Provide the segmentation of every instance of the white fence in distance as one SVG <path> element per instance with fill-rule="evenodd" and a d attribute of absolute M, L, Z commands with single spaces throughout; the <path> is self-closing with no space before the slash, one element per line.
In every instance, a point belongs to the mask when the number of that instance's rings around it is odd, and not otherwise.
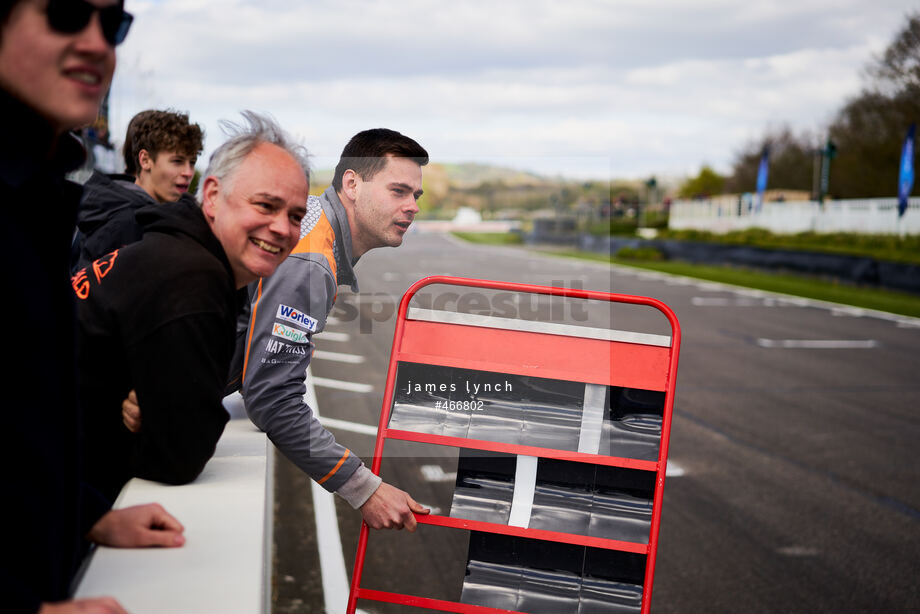
<path fill-rule="evenodd" d="M 763 228 L 776 233 L 797 233 L 811 231 L 819 233 L 848 232 L 879 234 L 920 234 L 920 198 L 909 198 L 908 208 L 902 217 L 897 216 L 897 198 L 861 199 L 826 201 L 823 206 L 814 201 L 765 202 L 760 210 L 754 210 L 746 199 L 739 207 L 738 198 L 717 198 L 712 200 L 694 201 L 677 200 L 670 207 L 669 228 L 678 230 L 687 229 L 703 230 L 720 233 L 751 228 Z"/>

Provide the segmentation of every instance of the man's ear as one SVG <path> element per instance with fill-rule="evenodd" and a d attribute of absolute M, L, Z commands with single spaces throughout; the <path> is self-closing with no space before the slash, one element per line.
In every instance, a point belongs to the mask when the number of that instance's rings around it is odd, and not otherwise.
<path fill-rule="evenodd" d="M 204 215 L 209 221 L 213 221 L 217 208 L 217 199 L 220 193 L 220 182 L 218 178 L 212 175 L 204 178 L 202 185 L 202 201 L 201 205 Z"/>
<path fill-rule="evenodd" d="M 344 194 L 352 201 L 356 200 L 358 182 L 360 181 L 360 178 L 354 170 L 349 169 L 344 172 L 342 179 L 342 189 Z"/>
<path fill-rule="evenodd" d="M 150 154 L 147 149 L 141 149 L 138 154 L 138 161 L 140 170 L 148 171 L 152 168 L 154 161 L 153 157 Z"/>

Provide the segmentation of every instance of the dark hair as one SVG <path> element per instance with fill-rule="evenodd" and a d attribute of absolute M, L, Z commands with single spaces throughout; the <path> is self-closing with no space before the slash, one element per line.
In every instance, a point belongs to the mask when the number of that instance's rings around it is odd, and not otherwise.
<path fill-rule="evenodd" d="M 354 170 L 363 180 L 369 180 L 386 166 L 386 155 L 411 159 L 421 166 L 425 166 L 429 161 L 428 152 L 414 140 L 395 131 L 383 128 L 364 130 L 352 137 L 345 147 L 335 170 L 332 185 L 336 191 L 342 190 L 343 174 L 348 170 Z"/>
<path fill-rule="evenodd" d="M 197 159 L 203 148 L 203 132 L 198 124 L 189 123 L 188 115 L 174 111 L 146 110 L 134 116 L 128 124 L 123 151 L 126 173 L 135 176 L 139 173 L 138 157 L 141 150 L 146 150 L 154 160 L 160 151 L 175 151 Z"/>

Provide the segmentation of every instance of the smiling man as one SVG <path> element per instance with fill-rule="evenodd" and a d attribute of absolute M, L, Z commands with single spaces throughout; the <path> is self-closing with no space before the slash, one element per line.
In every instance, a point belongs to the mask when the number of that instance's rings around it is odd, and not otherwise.
<path fill-rule="evenodd" d="M 203 132 L 198 124 L 190 123 L 187 115 L 173 111 L 147 110 L 139 113 L 129 122 L 124 147 L 125 174 L 104 174 L 96 170 L 84 186 L 84 193 L 78 213 L 78 234 L 74 241 L 75 270 L 113 250 L 140 240 L 143 231 L 134 216 L 139 209 L 150 204 L 172 202 L 188 191 L 195 170 L 194 166 L 203 147 Z"/>
<path fill-rule="evenodd" d="M 247 126 L 230 126 L 236 133 L 213 154 L 199 193 L 200 205 L 188 194 L 169 206 L 153 205 L 138 212 L 138 221 L 144 225 L 144 239 L 104 256 L 77 272 L 71 281 L 78 301 L 80 356 L 80 391 L 84 409 L 88 481 L 111 503 L 126 481 L 134 476 L 175 484 L 193 481 L 210 457 L 229 417 L 221 403 L 235 343 L 236 320 L 246 299 L 245 285 L 273 273 L 297 244 L 308 192 L 306 150 L 292 142 L 271 119 L 246 111 Z M 145 411 L 145 428 L 134 436 L 122 426 L 121 403 L 132 389 Z"/>
<path fill-rule="evenodd" d="M 422 166 L 428 163 L 428 154 L 416 141 L 390 129 L 372 129 L 356 134 L 345 147 L 335 171 L 332 185 L 318 198 L 310 196 L 299 243 L 273 276 L 250 287 L 251 315 L 245 335 L 241 335 L 234 362 L 246 408 L 251 420 L 265 432 L 282 452 L 323 487 L 342 496 L 353 508 L 360 509 L 365 521 L 373 528 L 415 528 L 414 512 L 428 512 L 406 493 L 380 480 L 354 454 L 336 442 L 304 401 L 305 373 L 313 352 L 312 336 L 321 332 L 335 301 L 337 286 L 343 283 L 358 291 L 353 265 L 368 251 L 382 246 L 398 247 L 419 209 L 416 202 L 422 193 Z"/>
<path fill-rule="evenodd" d="M 422 168 L 429 160 L 427 152 L 416 141 L 397 132 L 381 128 L 360 132 L 348 142 L 336 167 L 333 182 L 319 198 L 310 196 L 296 247 L 272 277 L 261 279 L 249 287 L 250 313 L 240 325 L 228 392 L 240 389 L 250 420 L 265 432 L 282 453 L 324 488 L 343 497 L 352 507 L 360 510 L 369 527 L 416 530 L 414 513 L 428 513 L 409 494 L 382 481 L 359 458 L 337 442 L 304 401 L 305 374 L 314 350 L 313 335 L 322 332 L 335 301 L 337 286 L 343 283 L 358 291 L 353 265 L 365 252 L 380 247 L 398 247 L 419 210 L 416 202 L 422 194 Z M 149 426 L 144 400 L 126 399 L 123 411 L 125 425 L 134 433 L 143 433 Z"/>

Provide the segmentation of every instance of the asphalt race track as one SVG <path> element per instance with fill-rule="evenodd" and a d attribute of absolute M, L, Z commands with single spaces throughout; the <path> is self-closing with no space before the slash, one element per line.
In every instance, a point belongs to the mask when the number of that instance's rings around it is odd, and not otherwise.
<path fill-rule="evenodd" d="M 316 340 L 318 352 L 311 367 L 319 411 L 339 440 L 370 462 L 381 403 L 398 300 L 410 284 L 427 275 L 440 274 L 652 296 L 668 304 L 680 319 L 683 338 L 652 606 L 655 613 L 736 612 L 918 612 L 920 608 L 920 467 L 914 455 L 920 441 L 919 387 L 916 352 L 920 349 L 920 320 L 878 314 L 600 264 L 538 255 L 515 248 L 472 246 L 444 235 L 412 233 L 401 248 L 372 251 L 356 266 L 362 292 L 356 296 L 340 286 L 334 322 Z M 279 456 L 276 469 L 274 612 L 321 612 L 327 603 L 345 603 L 328 543 L 321 563 L 311 486 L 299 472 Z M 423 525 L 417 533 L 373 532 L 368 550 L 363 586 L 457 600 L 468 551 L 465 532 Z M 382 476 L 425 504 L 447 512 L 456 470 L 456 457 L 440 447 L 406 443 L 387 447 Z M 519 316 L 668 335 L 667 321 L 649 311 L 558 303 L 517 303 Z M 350 576 L 361 516 L 336 497 L 342 556 Z M 486 293 L 465 300 L 442 292 L 426 297 L 452 308 L 489 308 L 493 299 Z M 364 612 L 416 611 L 370 602 L 358 602 Z"/>

